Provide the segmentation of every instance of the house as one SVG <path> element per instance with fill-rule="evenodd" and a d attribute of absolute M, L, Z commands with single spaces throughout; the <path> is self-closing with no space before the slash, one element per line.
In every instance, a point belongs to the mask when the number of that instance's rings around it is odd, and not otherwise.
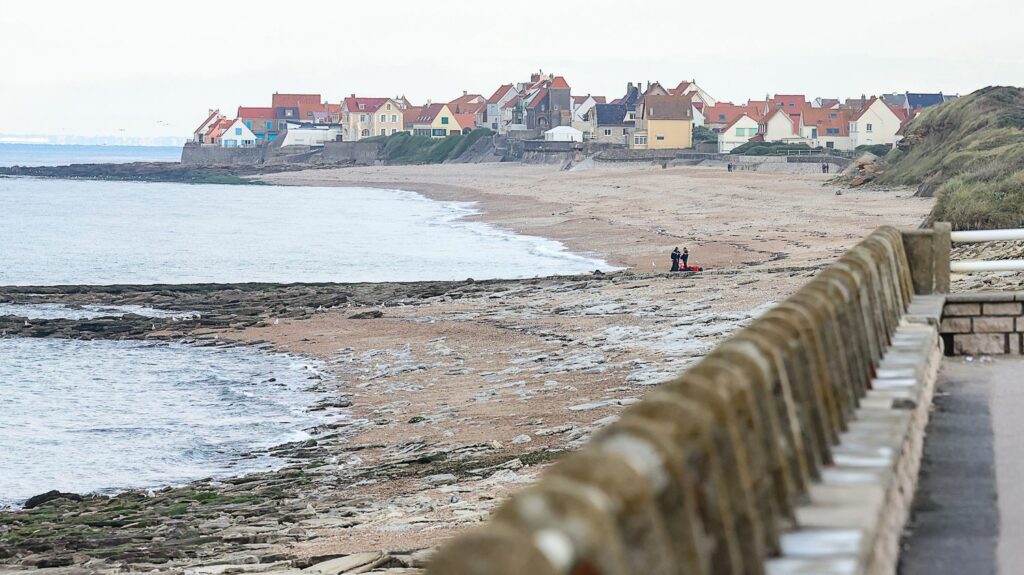
<path fill-rule="evenodd" d="M 422 108 L 413 123 L 413 134 L 440 139 L 448 136 L 462 133 L 463 128 L 458 122 L 457 118 L 451 111 L 447 104 L 428 104 Z"/>
<path fill-rule="evenodd" d="M 403 109 L 404 131 L 412 133 L 416 118 L 419 116 L 423 109 L 423 106 L 410 106 Z"/>
<path fill-rule="evenodd" d="M 194 130 L 192 140 L 195 143 L 203 144 L 206 135 L 212 125 L 225 117 L 219 112 L 221 111 L 212 109 L 208 111 L 208 116 L 199 127 Z"/>
<path fill-rule="evenodd" d="M 928 93 L 912 93 L 906 92 L 906 109 L 913 111 L 917 111 L 932 106 L 946 102 L 945 97 L 941 92 L 936 94 Z"/>
<path fill-rule="evenodd" d="M 606 98 L 602 96 L 588 96 L 573 96 L 573 117 L 571 126 L 584 134 L 585 139 L 589 139 L 591 135 L 589 131 L 591 127 L 590 118 L 590 114 L 596 105 L 606 103 Z"/>
<path fill-rule="evenodd" d="M 253 132 L 258 142 L 269 142 L 276 139 L 280 133 L 286 129 L 286 124 L 279 124 L 277 116 L 277 111 L 272 107 L 250 107 L 240 106 L 237 111 L 236 117 L 244 122 L 247 128 Z"/>
<path fill-rule="evenodd" d="M 560 126 L 551 129 L 544 132 L 544 140 L 547 141 L 572 142 L 583 142 L 583 132 L 575 128 L 568 126 Z"/>
<path fill-rule="evenodd" d="M 705 106 L 714 106 L 719 102 L 697 84 L 695 80 L 690 81 L 682 81 L 674 88 L 669 90 L 671 95 L 680 96 L 690 96 L 695 103 L 699 103 Z"/>
<path fill-rule="evenodd" d="M 233 120 L 225 118 L 222 118 L 211 124 L 204 138 L 204 141 L 209 144 L 220 145 L 221 137 L 236 120 Z"/>
<path fill-rule="evenodd" d="M 325 121 L 329 119 L 327 105 L 322 102 L 321 94 L 287 94 L 275 92 L 272 96 L 272 108 L 283 110 L 279 115 L 279 119 L 296 122 L 315 122 L 318 117 Z"/>
<path fill-rule="evenodd" d="M 750 139 L 758 135 L 759 127 L 758 119 L 743 111 L 728 124 L 720 129 L 718 137 L 718 153 L 728 153 L 737 147 L 750 141 Z"/>
<path fill-rule="evenodd" d="M 636 126 L 630 141 L 630 148 L 637 149 L 692 148 L 693 118 L 693 104 L 690 96 L 652 95 L 645 96 L 637 116 Z"/>
<path fill-rule="evenodd" d="M 453 114 L 460 115 L 472 115 L 474 118 L 471 129 L 486 126 L 487 118 L 487 102 L 480 94 L 470 94 L 463 90 L 463 95 L 455 99 L 448 103 L 449 108 Z"/>
<path fill-rule="evenodd" d="M 228 124 L 218 137 L 220 146 L 225 148 L 252 147 L 256 146 L 257 140 L 255 134 L 246 126 L 245 122 L 240 119 L 235 119 Z"/>
<path fill-rule="evenodd" d="M 765 111 L 756 105 L 736 105 L 729 102 L 720 102 L 713 106 L 707 107 L 703 113 L 704 117 L 705 126 L 715 132 L 720 132 L 727 126 L 733 123 L 736 119 L 745 114 L 756 121 L 763 117 Z"/>
<path fill-rule="evenodd" d="M 572 111 L 571 88 L 563 76 L 550 76 L 548 80 L 535 73 L 531 79 L 536 79 L 531 87 L 523 97 L 524 105 L 524 122 L 529 130 L 540 130 L 544 131 L 552 127 L 572 125 Z"/>
<path fill-rule="evenodd" d="M 795 119 L 782 108 L 774 110 L 759 121 L 759 133 L 764 141 L 769 142 L 796 142 L 801 141 L 799 116 Z"/>
<path fill-rule="evenodd" d="M 502 84 L 492 95 L 486 102 L 485 115 L 485 125 L 492 130 L 500 134 L 506 133 L 507 129 L 503 121 L 503 116 L 502 109 L 508 102 L 519 96 L 519 92 L 513 84 Z"/>
<path fill-rule="evenodd" d="M 851 117 L 849 127 L 852 149 L 862 145 L 886 144 L 893 145 L 899 140 L 897 134 L 903 123 L 901 116 L 881 99 L 872 97 L 869 103 Z"/>
<path fill-rule="evenodd" d="M 382 97 L 358 97 L 354 93 L 341 102 L 341 123 L 345 130 L 344 141 L 357 141 L 364 138 L 378 136 L 386 136 L 407 130 L 403 110 L 403 105 L 397 99 Z"/>
<path fill-rule="evenodd" d="M 850 125 L 851 111 L 847 109 L 835 109 L 807 108 L 800 115 L 800 133 L 810 146 L 849 151 L 854 149 L 849 131 Z"/>
<path fill-rule="evenodd" d="M 626 145 L 628 138 L 635 129 L 635 121 L 627 118 L 628 106 L 624 104 L 596 104 L 590 115 L 591 126 L 589 130 L 591 140 L 596 142 L 611 143 Z"/>
<path fill-rule="evenodd" d="M 293 123 L 289 122 L 286 132 L 282 139 L 282 147 L 300 145 L 317 147 L 322 146 L 327 142 L 343 141 L 343 126 L 339 124 L 309 122 Z"/>

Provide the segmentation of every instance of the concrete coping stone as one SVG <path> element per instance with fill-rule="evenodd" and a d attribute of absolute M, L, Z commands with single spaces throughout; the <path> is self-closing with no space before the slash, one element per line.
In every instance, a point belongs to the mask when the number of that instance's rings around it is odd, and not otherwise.
<path fill-rule="evenodd" d="M 1024 292 L 1020 291 L 992 291 L 988 292 L 981 292 L 949 294 L 946 299 L 946 303 L 952 304 L 959 303 L 1002 302 L 1007 302 L 1024 301 Z"/>
<path fill-rule="evenodd" d="M 766 575 L 853 575 L 857 573 L 859 562 L 856 557 L 835 557 L 833 558 L 796 558 L 774 559 L 766 562 Z"/>

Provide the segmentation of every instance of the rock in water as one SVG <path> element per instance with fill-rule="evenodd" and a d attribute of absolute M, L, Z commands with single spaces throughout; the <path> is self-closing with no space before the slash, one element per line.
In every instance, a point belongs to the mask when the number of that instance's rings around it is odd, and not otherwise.
<path fill-rule="evenodd" d="M 73 493 L 66 493 L 56 490 L 52 490 L 47 492 L 31 497 L 24 503 L 23 508 L 26 509 L 31 509 L 53 500 L 62 498 L 74 501 L 81 501 L 83 496 Z"/>

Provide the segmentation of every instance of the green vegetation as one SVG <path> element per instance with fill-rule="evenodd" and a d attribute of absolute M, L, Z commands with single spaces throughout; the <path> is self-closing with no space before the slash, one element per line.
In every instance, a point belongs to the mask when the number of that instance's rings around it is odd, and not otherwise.
<path fill-rule="evenodd" d="M 1012 87 L 988 87 L 961 98 L 926 110 L 907 125 L 898 149 L 889 154 L 876 182 L 884 184 L 918 186 L 918 195 L 929 197 L 936 194 L 937 202 L 930 217 L 931 221 L 949 221 L 957 229 L 977 229 L 1024 226 L 1024 89 Z"/>
<path fill-rule="evenodd" d="M 705 126 L 693 126 L 692 137 L 694 143 L 705 142 L 717 142 L 718 138 L 718 134 Z"/>
<path fill-rule="evenodd" d="M 453 135 L 440 139 L 434 139 L 426 136 L 414 135 L 406 132 L 366 139 L 359 141 L 371 141 L 384 142 L 384 146 L 381 152 L 382 159 L 389 164 L 426 164 L 441 163 L 447 160 L 453 160 L 459 157 L 476 142 L 483 138 L 492 136 L 494 132 L 488 129 L 479 129 L 471 132 L 467 135 Z"/>
<path fill-rule="evenodd" d="M 857 157 L 865 153 L 870 153 L 878 157 L 885 157 L 893 148 L 888 144 L 875 144 L 873 145 L 865 145 L 857 146 L 854 152 L 854 156 Z"/>
<path fill-rule="evenodd" d="M 731 154 L 742 155 L 767 156 L 774 155 L 786 155 L 798 152 L 808 153 L 816 149 L 804 144 L 791 144 L 780 142 L 748 142 L 737 147 L 730 151 Z M 818 148 L 823 153 L 827 153 L 823 150 Z"/>

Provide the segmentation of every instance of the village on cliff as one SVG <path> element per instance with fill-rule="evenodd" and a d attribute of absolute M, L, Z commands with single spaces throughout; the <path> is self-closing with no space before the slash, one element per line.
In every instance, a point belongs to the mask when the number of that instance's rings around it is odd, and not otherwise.
<path fill-rule="evenodd" d="M 592 142 L 632 149 L 697 149 L 704 152 L 728 153 L 746 143 L 780 144 L 839 153 L 853 151 L 863 146 L 894 145 L 900 138 L 900 128 L 926 108 L 957 97 L 938 93 L 895 93 L 844 99 L 819 97 L 812 100 L 802 94 L 777 94 L 739 104 L 717 100 L 693 79 L 669 88 L 657 82 L 627 82 L 624 95 L 617 98 L 575 94 L 565 77 L 540 71 L 532 74 L 528 81 L 502 84 L 489 97 L 467 92 L 449 102 L 415 105 L 403 97 L 363 97 L 352 94 L 335 104 L 324 100 L 320 94 L 273 93 L 269 107 L 239 106 L 234 119 L 213 109 L 192 135 L 192 145 L 237 148 L 269 146 L 322 146 L 328 142 L 354 142 L 404 133 L 438 139 L 484 129 L 513 140 L 536 140 L 570 142 Z"/>

